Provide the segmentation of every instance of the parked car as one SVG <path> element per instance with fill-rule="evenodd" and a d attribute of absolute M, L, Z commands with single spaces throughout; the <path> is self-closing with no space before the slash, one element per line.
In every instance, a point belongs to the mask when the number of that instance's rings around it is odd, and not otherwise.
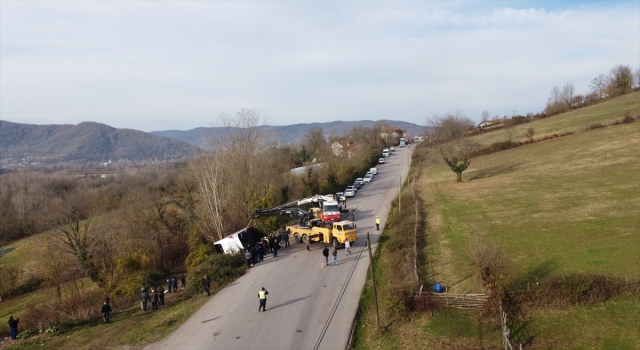
<path fill-rule="evenodd" d="M 391 154 L 389 152 L 383 152 L 383 157 L 387 157 Z"/>
<path fill-rule="evenodd" d="M 377 175 L 378 173 L 377 168 L 373 167 L 374 168 L 370 168 L 370 172 L 374 175 Z"/>
<path fill-rule="evenodd" d="M 367 173 L 363 179 L 363 181 L 364 183 L 371 182 L 373 178 L 373 175 L 371 173 Z"/>
<path fill-rule="evenodd" d="M 354 181 L 356 182 L 360 182 L 363 186 L 364 182 L 364 179 L 362 178 L 358 178 Z"/>
<path fill-rule="evenodd" d="M 394 152 L 395 151 L 395 147 L 393 146 L 390 147 L 390 152 Z"/>
<path fill-rule="evenodd" d="M 335 192 L 334 199 L 337 201 L 339 201 L 342 196 L 344 196 L 344 193 L 342 192 L 337 192 L 336 194 Z"/>
<path fill-rule="evenodd" d="M 384 154 L 385 152 L 388 153 L 389 152 L 389 148 L 384 148 L 383 151 Z"/>
<path fill-rule="evenodd" d="M 362 182 L 356 182 L 358 181 L 354 182 L 353 187 L 357 189 L 360 189 L 362 186 Z"/>
<path fill-rule="evenodd" d="M 355 195 L 355 190 L 352 188 L 347 188 L 344 192 L 345 197 L 354 197 Z M 350 185 L 349 187 L 351 187 Z"/>
<path fill-rule="evenodd" d="M 346 191 L 347 190 L 351 189 L 352 190 L 355 192 L 353 193 L 357 192 L 357 188 L 353 186 L 347 186 L 347 189 L 346 187 L 345 193 L 346 195 Z"/>
<path fill-rule="evenodd" d="M 379 158 L 379 164 L 384 164 L 385 162 L 384 158 Z"/>

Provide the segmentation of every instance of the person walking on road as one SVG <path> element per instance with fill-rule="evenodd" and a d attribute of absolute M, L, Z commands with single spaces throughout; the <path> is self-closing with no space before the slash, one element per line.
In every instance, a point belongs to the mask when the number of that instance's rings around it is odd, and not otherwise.
<path fill-rule="evenodd" d="M 325 266 L 326 266 L 330 265 L 328 263 L 329 250 L 327 246 L 325 244 L 325 246 L 322 252 L 325 258 Z"/>
<path fill-rule="evenodd" d="M 182 289 L 185 289 L 186 283 L 186 273 L 183 273 L 181 277 L 181 281 Z"/>
<path fill-rule="evenodd" d="M 345 240 L 345 247 L 346 255 L 350 255 L 351 254 L 350 247 L 350 242 L 347 240 Z"/>
<path fill-rule="evenodd" d="M 174 275 L 171 279 L 173 290 L 174 293 L 177 293 L 178 288 L 177 281 L 176 277 Z"/>
<path fill-rule="evenodd" d="M 332 256 L 332 265 L 336 266 L 338 265 L 337 254 L 337 248 L 335 247 L 333 247 Z"/>
<path fill-rule="evenodd" d="M 209 276 L 205 275 L 203 283 L 204 284 L 204 288 L 208 296 L 210 296 L 210 292 L 211 280 Z"/>
<path fill-rule="evenodd" d="M 379 226 L 381 221 L 379 217 L 380 216 L 376 216 L 376 220 L 375 221 L 377 230 L 379 230 Z"/>
<path fill-rule="evenodd" d="M 278 250 L 279 248 L 279 240 L 276 238 L 274 238 L 273 241 L 273 257 L 277 257 Z"/>
<path fill-rule="evenodd" d="M 8 323 L 10 330 L 10 335 L 12 340 L 16 340 L 18 332 L 18 328 L 19 318 L 15 318 L 15 320 L 13 316 L 10 316 Z"/>
<path fill-rule="evenodd" d="M 262 311 L 266 311 L 266 305 L 267 297 L 265 297 L 269 294 L 263 286 L 262 289 L 258 294 L 260 303 L 259 308 L 259 313 L 262 308 Z"/>
<path fill-rule="evenodd" d="M 289 231 L 286 230 L 286 227 L 283 226 L 283 232 L 282 232 L 285 245 L 285 247 L 289 247 L 290 246 L 289 241 Z"/>

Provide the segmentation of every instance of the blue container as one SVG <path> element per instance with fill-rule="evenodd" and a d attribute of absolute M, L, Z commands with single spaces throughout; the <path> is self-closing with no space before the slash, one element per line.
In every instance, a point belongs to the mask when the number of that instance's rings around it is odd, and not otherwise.
<path fill-rule="evenodd" d="M 442 292 L 442 288 L 441 284 L 438 283 L 434 285 L 434 290 L 436 293 L 440 293 Z"/>

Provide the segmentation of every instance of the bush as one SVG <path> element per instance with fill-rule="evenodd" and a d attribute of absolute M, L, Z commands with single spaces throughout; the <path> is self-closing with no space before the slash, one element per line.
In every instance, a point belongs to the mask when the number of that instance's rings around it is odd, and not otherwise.
<path fill-rule="evenodd" d="M 594 129 L 604 128 L 605 126 L 603 124 L 599 123 L 594 123 L 592 124 L 591 124 L 586 127 L 585 126 L 585 131 L 596 130 Z"/>
<path fill-rule="evenodd" d="M 191 278 L 187 278 L 186 294 L 190 296 L 203 292 L 203 279 L 205 275 L 211 277 L 211 289 L 214 290 L 222 288 L 227 284 L 233 281 L 244 274 L 246 270 L 246 262 L 243 255 L 239 254 L 234 255 L 226 254 L 212 254 L 206 261 L 198 265 L 187 270 L 187 275 Z"/>

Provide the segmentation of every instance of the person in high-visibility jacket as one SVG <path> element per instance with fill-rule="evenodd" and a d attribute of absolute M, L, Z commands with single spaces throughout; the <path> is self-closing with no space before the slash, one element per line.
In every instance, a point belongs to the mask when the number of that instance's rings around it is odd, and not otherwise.
<path fill-rule="evenodd" d="M 379 217 L 380 216 L 376 216 L 376 226 L 377 230 L 379 230 L 379 226 L 381 221 Z"/>
<path fill-rule="evenodd" d="M 266 305 L 267 297 L 265 297 L 269 294 L 263 286 L 262 289 L 258 294 L 260 303 L 259 309 L 259 313 L 261 309 L 264 311 L 266 311 Z"/>

